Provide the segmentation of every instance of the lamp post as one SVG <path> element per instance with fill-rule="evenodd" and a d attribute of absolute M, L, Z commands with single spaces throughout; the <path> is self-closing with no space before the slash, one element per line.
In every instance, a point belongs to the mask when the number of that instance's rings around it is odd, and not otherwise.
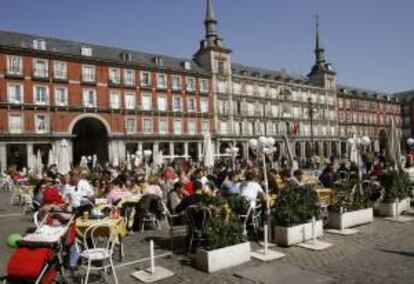
<path fill-rule="evenodd" d="M 258 140 L 256 139 L 252 139 L 249 141 L 249 145 L 252 150 L 257 150 L 258 154 L 262 156 L 263 170 L 264 183 L 266 199 L 266 222 L 265 226 L 267 226 L 268 227 L 270 219 L 270 206 L 269 202 L 268 183 L 267 171 L 266 160 L 266 154 L 271 154 L 275 151 L 274 150 L 275 139 L 271 137 L 267 138 L 268 137 L 261 136 Z M 264 248 L 267 249 L 267 247 Z"/>
<path fill-rule="evenodd" d="M 310 135 L 311 141 L 310 154 L 312 158 L 314 155 L 314 140 L 313 125 L 314 105 L 311 97 L 309 97 L 308 100 L 309 115 L 310 121 Z"/>
<path fill-rule="evenodd" d="M 144 150 L 143 153 L 146 169 L 146 176 L 150 175 L 149 174 L 149 162 L 152 155 L 152 151 L 150 150 Z"/>
<path fill-rule="evenodd" d="M 357 150 L 356 162 L 358 166 L 358 175 L 360 180 L 362 179 L 362 175 L 360 162 L 360 154 L 361 150 L 365 147 L 368 147 L 371 143 L 371 141 L 369 137 L 367 136 L 360 138 L 355 135 L 353 137 L 348 139 L 347 142 L 350 147 L 351 147 L 351 161 L 352 159 L 352 147 L 355 147 L 356 151 Z"/>
<path fill-rule="evenodd" d="M 414 139 L 411 137 L 407 139 L 407 144 L 409 147 L 409 149 L 410 151 L 413 146 L 414 144 Z"/>
<path fill-rule="evenodd" d="M 226 153 L 227 154 L 231 156 L 232 163 L 232 167 L 234 171 L 235 169 L 235 160 L 238 154 L 239 150 L 239 148 L 237 147 L 229 147 L 225 149 Z"/>

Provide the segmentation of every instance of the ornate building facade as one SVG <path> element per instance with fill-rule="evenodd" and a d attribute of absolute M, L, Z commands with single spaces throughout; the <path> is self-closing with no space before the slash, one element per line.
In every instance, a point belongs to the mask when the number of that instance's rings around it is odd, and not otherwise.
<path fill-rule="evenodd" d="M 0 165 L 3 169 L 11 165 L 33 167 L 33 155 L 40 151 L 45 163 L 49 149 L 56 149 L 63 140 L 67 141 L 72 162 L 76 164 L 82 155 L 91 155 L 97 153 L 100 161 L 124 160 L 126 154 L 147 149 L 162 151 L 164 155 L 201 158 L 203 133 L 211 133 L 218 153 L 230 145 L 239 146 L 241 156 L 248 156 L 248 140 L 262 135 L 273 136 L 277 141 L 277 156 L 283 155 L 286 149 L 283 137 L 288 135 L 292 152 L 299 157 L 305 157 L 313 154 L 328 157 L 333 153 L 340 155 L 346 152 L 344 143 L 351 133 L 370 136 L 378 140 L 381 131 L 388 131 L 387 125 L 392 115 L 401 127 L 401 105 L 387 95 L 375 95 L 352 88 L 338 86 L 336 82 L 337 75 L 326 59 L 317 24 L 316 31 L 315 61 L 308 76 L 293 75 L 283 72 L 252 67 L 232 62 L 231 51 L 219 36 L 217 28 L 218 24 L 211 0 L 207 0 L 207 9 L 205 21 L 205 35 L 192 59 L 183 59 L 71 41 L 9 32 L 0 31 Z"/>

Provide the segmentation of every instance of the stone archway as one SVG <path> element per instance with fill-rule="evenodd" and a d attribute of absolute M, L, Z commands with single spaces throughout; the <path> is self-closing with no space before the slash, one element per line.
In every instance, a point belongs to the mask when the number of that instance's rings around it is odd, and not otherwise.
<path fill-rule="evenodd" d="M 78 165 L 82 156 L 91 156 L 95 154 L 97 155 L 98 161 L 100 164 L 104 164 L 108 159 L 108 129 L 106 124 L 100 119 L 93 117 L 84 117 L 74 122 L 72 129 L 72 134 L 76 136 L 73 140 L 73 159 L 74 165 Z"/>

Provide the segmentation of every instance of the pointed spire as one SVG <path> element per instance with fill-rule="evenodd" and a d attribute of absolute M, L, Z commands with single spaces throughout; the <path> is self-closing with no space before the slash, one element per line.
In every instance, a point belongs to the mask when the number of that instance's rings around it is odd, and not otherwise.
<path fill-rule="evenodd" d="M 206 17 L 204 24 L 205 24 L 206 34 L 206 38 L 213 37 L 217 37 L 217 21 L 215 18 L 213 5 L 212 0 L 207 0 L 207 4 Z"/>
<path fill-rule="evenodd" d="M 326 62 L 325 61 L 325 58 L 324 49 L 321 42 L 320 38 L 319 23 L 319 17 L 320 16 L 316 15 L 316 43 L 315 50 L 316 62 L 317 64 Z"/>
<path fill-rule="evenodd" d="M 207 21 L 216 21 L 215 18 L 214 11 L 213 7 L 212 0 L 208 0 L 207 3 L 206 20 Z"/>

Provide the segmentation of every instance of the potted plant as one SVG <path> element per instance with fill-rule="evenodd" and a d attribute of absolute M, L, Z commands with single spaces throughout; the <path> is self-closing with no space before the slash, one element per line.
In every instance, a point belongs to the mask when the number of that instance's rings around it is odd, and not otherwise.
<path fill-rule="evenodd" d="M 323 235 L 323 224 L 322 220 L 319 220 L 320 212 L 320 208 L 318 195 L 314 189 L 314 185 L 305 185 L 303 186 L 291 187 L 282 192 L 278 197 L 277 202 L 272 211 L 275 224 L 274 229 L 274 241 L 278 244 L 286 246 L 290 246 L 299 243 L 312 239 L 312 218 L 315 217 L 317 219 L 316 224 L 315 231 L 317 238 Z"/>
<path fill-rule="evenodd" d="M 211 213 L 211 218 L 208 219 L 206 225 L 206 241 L 203 247 L 199 248 L 196 253 L 196 264 L 199 269 L 206 272 L 213 272 L 242 264 L 250 260 L 250 243 L 246 241 L 243 232 L 243 227 L 239 217 L 235 212 L 236 208 L 232 208 L 229 204 L 236 206 L 242 206 L 242 201 L 231 200 L 231 202 L 218 197 L 209 197 L 200 205 L 207 207 Z"/>
<path fill-rule="evenodd" d="M 383 197 L 378 207 L 378 213 L 383 216 L 398 216 L 402 212 L 410 209 L 410 198 L 411 192 L 410 192 L 408 175 L 401 171 L 391 170 L 385 173 L 384 173 L 381 179 L 381 183 L 383 187 L 384 193 Z"/>
<path fill-rule="evenodd" d="M 363 224 L 368 223 L 373 221 L 373 212 L 372 203 L 370 197 L 369 184 L 364 183 L 360 183 L 358 178 L 353 178 L 346 182 L 336 183 L 333 189 L 335 203 L 328 207 L 329 214 L 328 226 L 339 229 L 343 229 Z"/>

